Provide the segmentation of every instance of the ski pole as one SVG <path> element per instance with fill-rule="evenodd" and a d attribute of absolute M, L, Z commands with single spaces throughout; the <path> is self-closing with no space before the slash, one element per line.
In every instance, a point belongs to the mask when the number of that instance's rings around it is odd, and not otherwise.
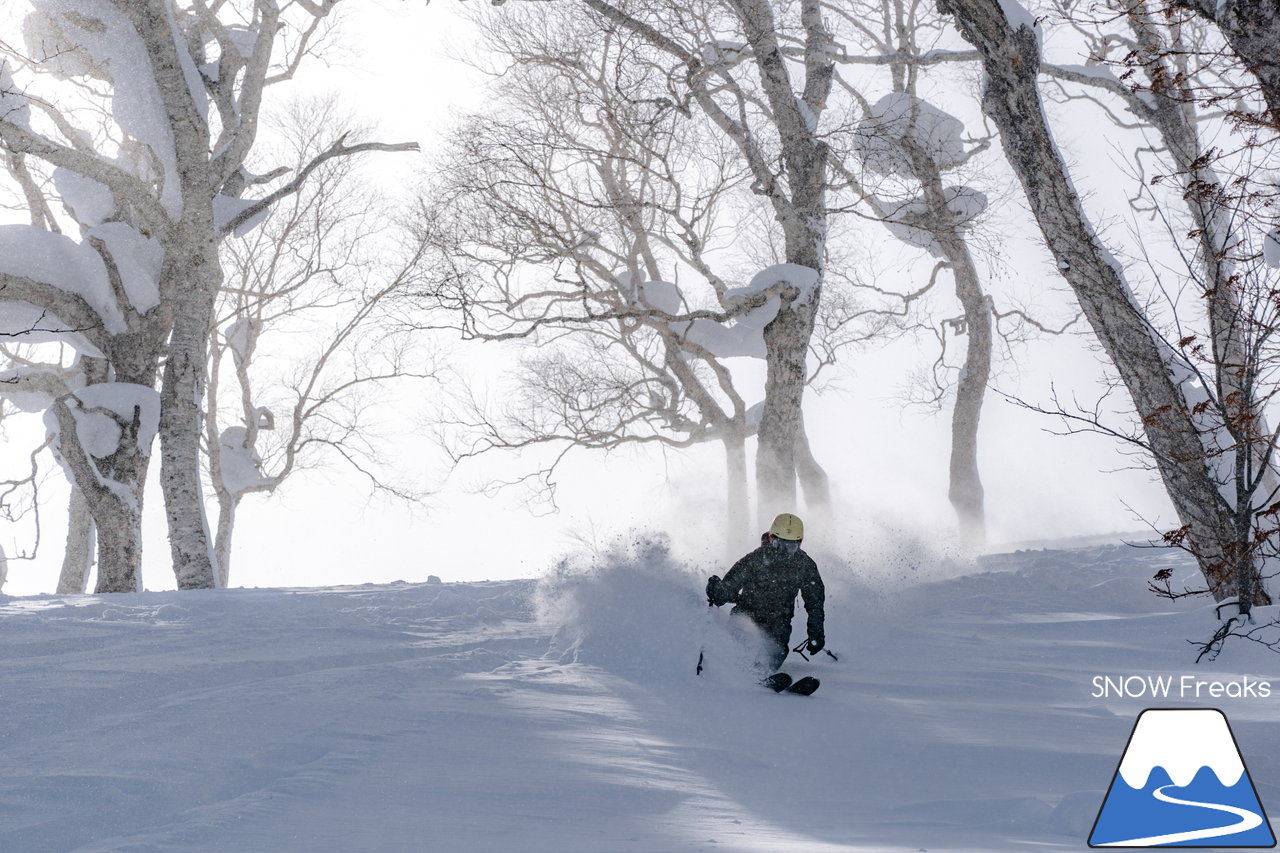
<path fill-rule="evenodd" d="M 810 661 L 809 656 L 805 654 L 805 651 L 808 640 L 802 642 L 791 651 L 798 653 L 805 661 Z M 825 653 L 838 663 L 839 657 L 829 649 L 824 649 Z"/>
<path fill-rule="evenodd" d="M 698 661 L 696 668 L 696 675 L 700 676 L 703 670 L 703 666 L 705 650 L 705 636 L 707 629 L 707 625 L 705 621 L 703 630 L 704 636 L 702 647 L 700 649 Z M 714 606 L 710 599 L 708 599 L 708 608 Z"/>

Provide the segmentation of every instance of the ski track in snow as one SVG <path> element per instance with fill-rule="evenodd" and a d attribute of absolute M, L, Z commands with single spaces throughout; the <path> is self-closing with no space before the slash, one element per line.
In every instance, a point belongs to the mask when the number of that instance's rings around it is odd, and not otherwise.
<path fill-rule="evenodd" d="M 1208 636 L 1211 607 L 1156 599 L 1144 590 L 1154 570 L 1177 562 L 1168 552 L 1099 546 L 1068 551 L 1028 551 L 985 558 L 976 565 L 918 558 L 900 570 L 884 554 L 853 565 L 819 557 L 828 586 L 828 640 L 841 660 L 787 661 L 792 676 L 817 675 L 824 685 L 813 698 L 774 694 L 755 686 L 734 661 L 726 611 L 706 608 L 700 590 L 708 570 L 678 564 L 659 550 L 621 553 L 529 581 L 0 599 L 4 655 L 0 662 L 0 851 L 208 853 L 384 851 L 603 853 L 701 851 L 861 853 L 1081 851 L 1135 717 L 1150 699 L 1091 699 L 1093 675 L 1193 673 L 1214 678 L 1275 673 L 1278 658 L 1252 644 L 1230 647 L 1215 665 L 1196 668 L 1186 639 Z M 1218 700 L 1231 719 L 1265 803 L 1280 765 L 1261 745 L 1275 740 L 1274 714 L 1265 700 Z M 693 675 L 701 647 L 708 649 L 708 670 Z"/>

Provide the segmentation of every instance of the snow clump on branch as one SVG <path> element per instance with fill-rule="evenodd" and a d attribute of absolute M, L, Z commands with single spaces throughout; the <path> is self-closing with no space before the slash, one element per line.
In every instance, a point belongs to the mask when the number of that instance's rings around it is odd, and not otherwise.
<path fill-rule="evenodd" d="M 715 358 L 745 357 L 762 359 L 766 357 L 766 346 L 763 334 L 765 328 L 778 314 L 782 306 L 781 295 L 773 295 L 761 305 L 737 313 L 728 324 L 705 318 L 670 323 L 670 328 L 686 342 L 707 351 Z M 770 266 L 755 275 L 746 286 L 725 291 L 722 302 L 729 311 L 749 303 L 753 298 L 787 284 L 797 292 L 791 305 L 807 305 L 813 300 L 820 281 L 820 274 L 810 267 L 785 263 Z"/>
<path fill-rule="evenodd" d="M 886 95 L 877 102 L 855 132 L 854 145 L 869 171 L 882 175 L 914 175 L 914 166 L 904 142 L 910 140 L 930 155 L 939 170 L 944 171 L 958 166 L 964 159 L 963 122 L 922 99 L 906 93 L 894 92 Z"/>
<path fill-rule="evenodd" d="M 166 211 L 175 218 L 181 214 L 182 200 L 173 133 L 146 49 L 127 17 L 106 0 L 38 0 L 24 22 L 24 37 L 29 55 L 49 57 L 44 66 L 69 80 L 87 76 L 111 85 L 111 115 L 124 133 L 150 150 L 150 157 L 121 144 L 120 157 L 134 162 L 120 165 L 143 178 L 157 181 L 161 187 L 161 201 Z M 200 94 L 193 92 L 194 104 L 207 121 L 208 103 L 201 86 Z M 192 60 L 183 50 L 180 59 L 185 68 Z M 150 174 L 158 163 L 162 174 Z"/>

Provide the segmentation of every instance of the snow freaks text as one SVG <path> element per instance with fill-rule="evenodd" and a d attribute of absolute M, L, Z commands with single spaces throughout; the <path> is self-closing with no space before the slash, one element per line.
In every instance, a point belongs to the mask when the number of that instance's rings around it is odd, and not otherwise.
<path fill-rule="evenodd" d="M 1272 695 L 1272 687 L 1269 681 L 1244 676 L 1228 680 L 1213 680 L 1191 675 L 1172 676 L 1136 675 L 1105 676 L 1099 675 L 1092 678 L 1092 698 L 1099 699 L 1113 698 L 1184 699 L 1269 699 Z"/>

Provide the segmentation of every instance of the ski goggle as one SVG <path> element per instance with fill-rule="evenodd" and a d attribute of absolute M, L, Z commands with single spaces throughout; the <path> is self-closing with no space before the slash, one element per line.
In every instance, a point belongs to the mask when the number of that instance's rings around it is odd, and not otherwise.
<path fill-rule="evenodd" d="M 772 546 L 780 550 L 788 556 L 796 554 L 800 550 L 801 540 L 787 540 L 776 536 L 770 535 L 770 541 Z"/>

